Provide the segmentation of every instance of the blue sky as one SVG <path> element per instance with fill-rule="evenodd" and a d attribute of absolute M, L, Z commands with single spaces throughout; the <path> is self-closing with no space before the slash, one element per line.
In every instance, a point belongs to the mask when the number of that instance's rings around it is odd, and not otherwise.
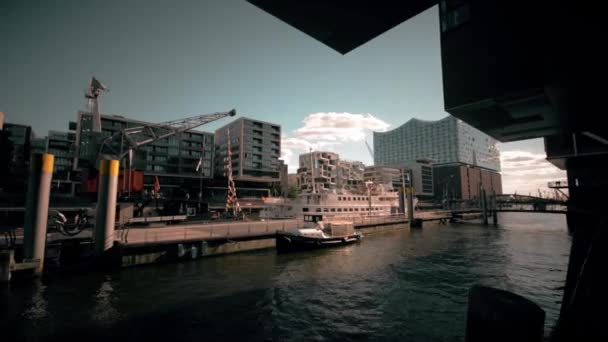
<path fill-rule="evenodd" d="M 83 92 L 93 74 L 111 89 L 101 102 L 101 112 L 156 122 L 235 108 L 240 115 L 278 123 L 283 128 L 285 156 L 293 170 L 296 155 L 312 143 L 314 147 L 335 150 L 346 158 L 372 162 L 363 140 L 371 141 L 371 129 L 391 129 L 414 117 L 430 120 L 444 118 L 437 8 L 433 8 L 391 30 L 346 55 L 340 54 L 242 0 L 192 1 L 133 0 L 129 1 L 51 1 L 5 0 L 0 5 L 0 39 L 6 48 L 0 55 L 0 111 L 4 112 L 6 121 L 32 125 L 40 136 L 50 129 L 63 130 L 85 104 Z M 537 140 L 500 145 L 503 151 L 515 151 L 510 155 L 535 161 L 530 165 L 544 167 L 542 141 Z M 548 167 L 540 174 L 511 175 L 506 159 L 505 190 L 532 186 L 529 180 L 564 177 Z M 342 130 L 337 122 L 345 117 L 352 123 Z M 210 131 L 226 122 L 222 121 L 203 128 Z M 315 125 L 331 129 L 315 133 Z M 513 171 L 522 171 L 521 165 Z"/>

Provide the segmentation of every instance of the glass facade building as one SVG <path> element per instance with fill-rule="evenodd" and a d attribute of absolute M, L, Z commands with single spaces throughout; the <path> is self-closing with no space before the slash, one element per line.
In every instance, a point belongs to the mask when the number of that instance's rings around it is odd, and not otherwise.
<path fill-rule="evenodd" d="M 376 166 L 389 165 L 400 165 L 423 158 L 432 160 L 434 165 L 462 163 L 496 171 L 500 170 L 499 152 L 497 148 L 497 141 L 486 134 L 456 118 L 451 115 L 443 119 L 435 121 L 425 121 L 417 119 L 412 119 L 396 129 L 386 132 L 374 132 L 373 144 L 374 148 L 374 162 Z"/>

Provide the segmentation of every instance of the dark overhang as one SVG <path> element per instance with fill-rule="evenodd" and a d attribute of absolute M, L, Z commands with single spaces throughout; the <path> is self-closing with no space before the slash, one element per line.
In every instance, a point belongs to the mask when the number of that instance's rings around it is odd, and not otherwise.
<path fill-rule="evenodd" d="M 441 45 L 445 111 L 503 142 L 542 137 L 555 137 L 547 139 L 547 152 L 550 160 L 571 156 L 563 151 L 572 150 L 575 157 L 583 145 L 595 153 L 608 153 L 607 134 L 601 123 L 605 104 L 603 88 L 588 81 L 591 76 L 602 84 L 601 70 L 605 70 L 605 59 L 600 52 L 603 39 L 603 12 L 587 3 L 483 0 L 413 0 L 409 1 L 367 0 L 246 0 L 254 5 L 343 54 L 347 53 L 410 18 L 438 3 L 441 28 Z M 589 139 L 588 131 L 599 139 Z M 584 139 L 571 139 L 582 134 Z"/>
<path fill-rule="evenodd" d="M 339 52 L 345 54 L 369 41 L 423 11 L 437 4 L 438 0 L 413 0 L 405 1 L 383 0 L 291 0 L 246 0 L 254 5 Z"/>

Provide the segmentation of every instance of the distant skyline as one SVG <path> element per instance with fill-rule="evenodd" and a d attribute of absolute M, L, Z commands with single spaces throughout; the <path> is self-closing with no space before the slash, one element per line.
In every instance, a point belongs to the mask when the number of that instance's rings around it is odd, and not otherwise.
<path fill-rule="evenodd" d="M 444 118 L 438 17 L 436 6 L 343 56 L 243 0 L 193 1 L 136 0 L 132 1 L 65 1 L 5 0 L 0 5 L 0 40 L 4 42 L 4 50 L 0 57 L 0 71 L 4 78 L 0 85 L 0 111 L 5 112 L 5 121 L 32 125 L 38 135 L 46 135 L 48 130 L 67 130 L 68 121 L 75 120 L 77 111 L 85 108 L 84 90 L 93 75 L 111 89 L 100 101 L 103 114 L 119 114 L 135 119 L 157 122 L 236 108 L 239 115 L 281 124 L 283 132 L 283 155 L 292 170 L 297 166 L 297 155 L 311 147 L 332 149 L 345 158 L 371 162 L 364 140 L 372 144 L 370 131 L 392 129 L 415 117 L 426 121 Z M 504 192 L 526 193 L 546 186 L 546 181 L 564 178 L 565 174 L 544 160 L 542 140 L 501 144 Z M 228 121 L 221 120 L 199 129 L 212 131 Z"/>

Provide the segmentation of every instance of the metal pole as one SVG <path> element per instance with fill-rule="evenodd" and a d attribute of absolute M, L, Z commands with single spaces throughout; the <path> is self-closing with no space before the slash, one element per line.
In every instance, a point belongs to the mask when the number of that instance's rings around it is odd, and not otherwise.
<path fill-rule="evenodd" d="M 486 193 L 485 189 L 482 187 L 481 191 L 481 195 L 483 218 L 483 223 L 484 225 L 488 225 L 488 209 Z"/>
<path fill-rule="evenodd" d="M 95 256 L 101 256 L 104 252 L 112 247 L 114 243 L 114 229 L 116 210 L 117 180 L 119 165 L 119 160 L 100 160 L 99 175 L 100 179 L 99 183 L 95 230 L 94 231 L 94 250 Z"/>
<path fill-rule="evenodd" d="M 132 165 L 133 153 L 133 149 L 130 148 L 128 152 L 129 159 L 128 163 L 129 163 L 128 173 L 129 175 L 128 184 L 128 196 L 129 200 L 131 197 L 132 177 Z"/>
<path fill-rule="evenodd" d="M 493 222 L 494 226 L 496 226 L 498 225 L 497 208 L 496 194 L 494 191 L 492 199 L 493 215 Z"/>
<path fill-rule="evenodd" d="M 407 187 L 407 203 L 408 219 L 411 225 L 413 223 L 414 217 L 413 195 L 413 188 L 411 185 Z"/>
<path fill-rule="evenodd" d="M 407 203 L 406 196 L 407 196 L 406 194 L 405 175 L 405 170 L 403 169 L 401 169 L 402 187 L 402 194 L 401 198 L 403 205 L 403 214 L 405 217 L 406 211 L 406 201 Z"/>
<path fill-rule="evenodd" d="M 37 153 L 32 155 L 31 159 L 25 215 L 24 236 L 24 258 L 27 260 L 38 260 L 38 264 L 35 270 L 35 274 L 41 274 L 43 270 L 46 240 L 48 217 L 49 200 L 54 161 L 54 155 L 46 153 L 42 154 Z"/>

